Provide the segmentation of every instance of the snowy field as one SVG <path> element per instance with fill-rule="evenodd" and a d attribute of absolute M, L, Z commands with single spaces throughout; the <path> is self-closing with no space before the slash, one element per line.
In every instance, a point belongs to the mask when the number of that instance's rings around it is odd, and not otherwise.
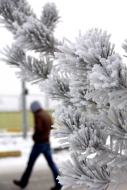
<path fill-rule="evenodd" d="M 23 171 L 26 166 L 33 142 L 31 136 L 32 136 L 32 132 L 29 132 L 27 136 L 27 139 L 23 139 L 22 134 L 23 133 L 15 133 L 1 132 L 0 135 L 0 152 L 7 151 L 15 151 L 13 150 L 21 151 L 21 156 L 17 157 L 12 157 L 0 158 L 0 174 L 6 173 L 8 172 Z M 53 158 L 58 167 L 62 166 L 62 161 L 64 161 L 68 159 L 69 157 L 68 151 L 66 150 L 62 150 L 55 152 L 54 149 L 60 147 L 60 144 L 59 144 L 57 139 L 54 139 L 51 135 L 50 140 L 53 153 Z M 39 170 L 44 169 L 42 168 L 46 169 L 48 166 L 44 157 L 42 156 L 44 155 L 40 155 L 35 164 L 34 169 Z"/>

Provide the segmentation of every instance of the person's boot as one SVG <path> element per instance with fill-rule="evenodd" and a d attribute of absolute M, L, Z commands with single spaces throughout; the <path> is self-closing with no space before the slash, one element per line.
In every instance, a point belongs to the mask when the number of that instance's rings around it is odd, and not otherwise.
<path fill-rule="evenodd" d="M 53 187 L 52 186 L 51 190 L 61 190 L 62 186 L 61 185 L 57 185 Z"/>
<path fill-rule="evenodd" d="M 21 185 L 20 181 L 16 180 L 13 180 L 13 183 L 21 188 L 25 188 Z"/>

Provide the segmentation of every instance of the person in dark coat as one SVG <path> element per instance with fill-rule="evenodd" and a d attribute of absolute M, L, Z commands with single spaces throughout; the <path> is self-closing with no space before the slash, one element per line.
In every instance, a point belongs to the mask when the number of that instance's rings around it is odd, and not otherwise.
<path fill-rule="evenodd" d="M 22 188 L 25 188 L 27 185 L 29 181 L 30 176 L 32 172 L 33 167 L 36 160 L 41 153 L 43 153 L 53 174 L 54 178 L 55 186 L 50 189 L 53 190 L 60 190 L 61 188 L 61 184 L 58 182 L 57 177 L 60 175 L 58 170 L 52 158 L 51 150 L 50 145 L 49 139 L 51 127 L 52 123 L 51 118 L 47 112 L 42 109 L 40 104 L 38 101 L 34 101 L 31 105 L 31 111 L 33 112 L 35 125 L 34 128 L 34 132 L 33 136 L 34 144 L 32 148 L 31 154 L 30 154 L 28 163 L 26 169 L 21 178 L 18 182 L 18 180 L 13 180 L 13 183 L 18 186 Z"/>

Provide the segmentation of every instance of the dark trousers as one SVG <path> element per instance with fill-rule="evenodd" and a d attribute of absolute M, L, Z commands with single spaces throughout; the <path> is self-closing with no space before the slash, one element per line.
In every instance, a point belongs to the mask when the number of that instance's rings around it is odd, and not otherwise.
<path fill-rule="evenodd" d="M 25 187 L 28 183 L 30 176 L 32 172 L 33 166 L 36 160 L 41 153 L 43 153 L 48 163 L 48 164 L 52 171 L 54 177 L 54 181 L 56 185 L 60 186 L 60 183 L 59 185 L 57 178 L 56 180 L 57 176 L 58 178 L 59 172 L 54 162 L 53 161 L 51 153 L 50 143 L 43 143 L 39 144 L 34 144 L 34 145 L 31 152 L 27 166 L 25 171 L 22 177 L 21 178 L 20 183 L 22 187 Z"/>

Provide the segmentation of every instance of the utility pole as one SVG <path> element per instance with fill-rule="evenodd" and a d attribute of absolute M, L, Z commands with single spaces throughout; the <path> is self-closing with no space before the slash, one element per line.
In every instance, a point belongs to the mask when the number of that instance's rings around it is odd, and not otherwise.
<path fill-rule="evenodd" d="M 27 117 L 26 102 L 26 97 L 27 91 L 25 87 L 25 83 L 26 82 L 22 81 L 22 126 L 23 134 L 23 138 L 27 138 Z"/>
<path fill-rule="evenodd" d="M 49 109 L 49 99 L 47 95 L 45 93 L 45 108 L 46 110 Z"/>

